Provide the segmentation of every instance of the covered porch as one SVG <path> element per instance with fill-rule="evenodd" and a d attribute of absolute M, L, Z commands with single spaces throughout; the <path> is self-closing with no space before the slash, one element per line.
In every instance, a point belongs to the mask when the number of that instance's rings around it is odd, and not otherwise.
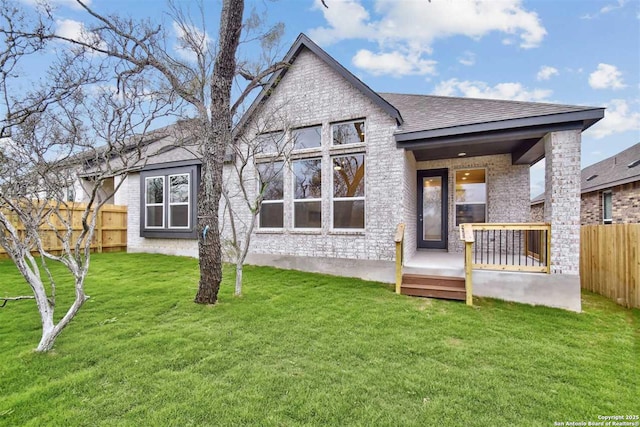
<path fill-rule="evenodd" d="M 472 295 L 485 296 L 526 303 L 546 305 L 580 311 L 579 263 L 580 163 L 581 132 L 603 117 L 603 108 L 557 106 L 501 101 L 446 99 L 451 111 L 466 111 L 467 115 L 454 118 L 447 127 L 420 123 L 420 128 L 411 122 L 395 135 L 397 147 L 404 149 L 406 180 L 412 179 L 415 184 L 405 188 L 405 205 L 400 287 L 396 289 L 410 295 L 438 297 L 438 292 L 423 292 L 417 289 L 431 281 L 434 290 L 457 299 L 466 299 L 468 283 L 473 283 Z M 544 223 L 530 224 L 529 168 L 545 157 L 546 197 Z M 471 252 L 465 255 L 465 239 L 461 238 L 462 224 L 474 223 Z M 539 233 L 545 233 L 543 242 Z"/>

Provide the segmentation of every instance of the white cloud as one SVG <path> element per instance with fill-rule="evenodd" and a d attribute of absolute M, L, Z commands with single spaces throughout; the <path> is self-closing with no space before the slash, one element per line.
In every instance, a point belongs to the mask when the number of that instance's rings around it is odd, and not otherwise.
<path fill-rule="evenodd" d="M 631 111 L 630 107 L 626 100 L 620 99 L 614 99 L 606 104 L 605 117 L 599 122 L 585 132 L 597 139 L 616 133 L 620 133 L 628 131 L 636 131 L 640 130 L 640 111 Z"/>
<path fill-rule="evenodd" d="M 76 10 L 82 10 L 83 8 L 78 4 L 76 0 L 49 0 L 49 3 L 55 6 L 69 7 Z M 36 7 L 41 3 L 41 0 L 19 0 L 23 3 L 31 6 Z M 84 3 L 88 6 L 90 6 L 92 2 L 91 0 L 84 0 Z"/>
<path fill-rule="evenodd" d="M 588 20 L 596 18 L 601 15 L 609 13 L 615 10 L 623 8 L 627 2 L 627 0 L 619 0 L 615 3 L 612 3 L 604 6 L 597 12 L 593 14 L 586 14 L 580 17 L 582 19 L 586 19 Z"/>
<path fill-rule="evenodd" d="M 365 49 L 358 51 L 352 60 L 355 66 L 365 70 L 374 75 L 390 75 L 397 77 L 408 75 L 416 75 L 435 74 L 435 66 L 437 62 L 432 60 L 425 60 L 416 55 L 404 55 L 399 52 L 382 53 L 377 54 Z"/>
<path fill-rule="evenodd" d="M 540 69 L 538 72 L 536 77 L 538 81 L 547 80 L 549 80 L 552 76 L 560 74 L 557 68 L 545 65 L 545 66 L 540 67 Z"/>
<path fill-rule="evenodd" d="M 622 8 L 626 4 L 626 0 L 618 0 L 617 3 L 607 5 L 601 8 L 600 11 L 601 14 L 605 14 L 610 12 L 614 10 Z"/>
<path fill-rule="evenodd" d="M 104 49 L 106 46 L 98 34 L 88 31 L 83 23 L 81 22 L 69 19 L 56 20 L 56 28 L 55 32 L 58 36 L 88 44 L 97 47 Z"/>
<path fill-rule="evenodd" d="M 494 32 L 503 33 L 510 38 L 520 38 L 519 46 L 526 49 L 539 46 L 546 35 L 546 31 L 536 13 L 525 9 L 520 0 L 482 1 L 468 0 L 446 1 L 415 1 L 375 0 L 372 9 L 375 13 L 375 17 L 364 7 L 361 0 L 332 0 L 328 8 L 323 7 L 320 0 L 315 0 L 315 7 L 323 13 L 327 25 L 309 30 L 310 37 L 320 44 L 328 44 L 347 39 L 363 39 L 374 42 L 378 45 L 377 55 L 398 53 L 406 57 L 411 54 L 420 58 L 432 52 L 432 45 L 436 40 L 457 36 L 465 36 L 476 40 Z"/>
<path fill-rule="evenodd" d="M 174 46 L 175 52 L 183 59 L 189 61 L 195 61 L 197 57 L 196 51 L 207 52 L 211 44 L 212 40 L 208 34 L 195 26 L 182 26 L 174 21 L 173 23 L 173 27 L 177 42 Z"/>
<path fill-rule="evenodd" d="M 484 82 L 478 81 L 461 81 L 454 78 L 439 83 L 434 90 L 434 95 L 449 96 L 459 96 L 477 98 L 482 98 L 538 102 L 547 101 L 553 92 L 547 89 L 527 89 L 521 83 L 509 82 L 501 83 L 491 86 Z"/>
<path fill-rule="evenodd" d="M 622 73 L 613 65 L 603 63 L 599 63 L 596 71 L 592 72 L 589 77 L 589 85 L 595 89 L 621 89 L 626 87 L 622 79 Z"/>
<path fill-rule="evenodd" d="M 465 51 L 462 56 L 458 58 L 458 62 L 463 65 L 467 66 L 471 66 L 475 64 L 475 54 L 469 51 Z"/>

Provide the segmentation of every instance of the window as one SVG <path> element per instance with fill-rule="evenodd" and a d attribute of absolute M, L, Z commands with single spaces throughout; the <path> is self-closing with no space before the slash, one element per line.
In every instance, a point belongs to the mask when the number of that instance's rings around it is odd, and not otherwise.
<path fill-rule="evenodd" d="M 458 170 L 455 174 L 455 204 L 456 226 L 465 223 L 482 223 L 486 222 L 486 202 L 487 198 L 486 191 L 486 169 L 470 169 L 468 170 Z"/>
<path fill-rule="evenodd" d="M 332 125 L 333 141 L 333 145 L 343 145 L 361 143 L 365 143 L 365 124 L 364 120 L 335 124 Z"/>
<path fill-rule="evenodd" d="M 198 166 L 194 165 L 163 168 L 154 165 L 141 172 L 141 192 L 140 233 L 141 237 L 154 238 L 196 238 L 195 228 L 196 222 L 196 202 L 198 170 Z"/>
<path fill-rule="evenodd" d="M 602 193 L 603 218 L 603 224 L 612 224 L 612 191 L 606 191 Z"/>
<path fill-rule="evenodd" d="M 189 228 L 189 211 L 190 207 L 189 202 L 190 197 L 189 178 L 189 174 L 181 174 L 177 175 L 169 175 L 169 228 Z"/>
<path fill-rule="evenodd" d="M 311 127 L 292 130 L 292 135 L 294 142 L 294 150 L 313 148 L 319 148 L 321 145 L 321 126 L 315 126 Z"/>
<path fill-rule="evenodd" d="M 254 143 L 256 147 L 256 154 L 270 154 L 274 155 L 283 153 L 285 149 L 286 142 L 285 135 L 282 131 L 278 131 L 274 132 L 266 133 L 256 135 Z"/>
<path fill-rule="evenodd" d="M 332 158 L 333 171 L 333 228 L 338 229 L 364 229 L 365 207 L 365 155 L 362 153 L 347 156 L 335 157 Z"/>
<path fill-rule="evenodd" d="M 146 202 L 145 211 L 145 228 L 164 228 L 164 176 L 160 176 L 158 177 L 149 177 L 145 178 L 145 198 Z"/>
<path fill-rule="evenodd" d="M 321 159 L 306 159 L 293 161 L 294 185 L 294 189 L 293 194 L 294 200 L 294 228 L 320 228 L 322 224 L 321 219 L 321 188 L 322 184 L 321 175 Z"/>
<path fill-rule="evenodd" d="M 283 217 L 283 197 L 284 193 L 283 178 L 283 172 L 284 162 L 269 162 L 271 163 L 258 164 L 257 168 L 259 177 L 259 190 L 263 196 L 263 200 L 260 208 L 259 223 L 259 228 L 282 228 L 284 220 Z"/>

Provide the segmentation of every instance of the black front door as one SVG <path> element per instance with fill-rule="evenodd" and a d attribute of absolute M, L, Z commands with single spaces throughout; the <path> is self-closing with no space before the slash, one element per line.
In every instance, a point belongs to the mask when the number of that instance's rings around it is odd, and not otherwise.
<path fill-rule="evenodd" d="M 435 169 L 429 170 L 418 171 L 417 176 L 418 209 L 417 214 L 417 247 L 422 248 L 447 249 L 448 222 L 447 207 L 448 195 L 448 169 Z"/>

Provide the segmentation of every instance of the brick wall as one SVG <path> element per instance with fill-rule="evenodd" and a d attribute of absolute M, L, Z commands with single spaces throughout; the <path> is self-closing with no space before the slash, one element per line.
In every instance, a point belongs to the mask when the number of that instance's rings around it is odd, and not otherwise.
<path fill-rule="evenodd" d="M 539 203 L 532 205 L 531 204 L 530 217 L 530 221 L 533 222 L 544 222 L 544 202 L 540 203 Z"/>
<path fill-rule="evenodd" d="M 581 135 L 579 130 L 573 130 L 547 133 L 544 138 L 545 148 L 545 222 L 550 223 L 552 228 L 551 239 L 551 271 L 555 274 L 579 275 L 580 229 L 580 153 Z"/>
<path fill-rule="evenodd" d="M 322 149 L 308 155 L 322 156 L 322 227 L 318 230 L 293 229 L 292 172 L 285 168 L 284 181 L 284 229 L 275 231 L 256 231 L 252 237 L 250 252 L 258 254 L 276 254 L 300 256 L 385 260 L 394 259 L 394 244 L 393 239 L 396 227 L 403 217 L 403 194 L 402 190 L 405 158 L 403 150 L 397 148 L 393 136 L 396 126 L 395 121 L 369 99 L 341 77 L 311 52 L 305 49 L 298 56 L 279 84 L 277 88 L 248 126 L 247 134 L 251 140 L 251 133 L 272 126 L 274 131 L 286 127 L 291 128 L 316 125 L 322 125 Z M 365 152 L 365 231 L 335 231 L 331 229 L 332 195 L 331 183 L 333 171 L 330 158 L 333 154 Z M 332 147 L 331 123 L 362 118 L 366 123 L 366 143 L 353 146 Z M 234 208 L 246 222 L 250 216 L 239 199 L 233 199 Z M 281 118 L 280 126 L 273 117 Z"/>
<path fill-rule="evenodd" d="M 487 222 L 527 222 L 530 216 L 529 181 L 529 165 L 512 165 L 511 154 L 499 155 L 448 159 L 418 162 L 415 167 L 419 170 L 447 168 L 449 172 L 448 210 L 449 214 L 448 221 L 449 226 L 448 241 L 448 251 L 453 252 L 462 252 L 464 248 L 463 242 L 459 239 L 459 228 L 455 226 L 455 211 L 454 207 L 455 187 L 455 169 L 486 168 L 487 172 Z"/>
<path fill-rule="evenodd" d="M 604 191 L 611 191 L 612 195 L 612 223 L 640 223 L 640 180 L 634 182 L 613 187 L 605 190 L 601 190 L 582 194 L 581 209 L 581 225 L 599 224 L 603 223 L 602 195 Z"/>

